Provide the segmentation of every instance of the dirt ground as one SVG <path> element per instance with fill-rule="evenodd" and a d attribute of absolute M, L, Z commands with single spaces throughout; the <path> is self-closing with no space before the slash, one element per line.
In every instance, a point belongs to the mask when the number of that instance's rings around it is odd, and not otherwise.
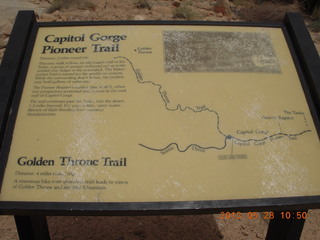
<path fill-rule="evenodd" d="M 134 0 L 73 0 L 67 5 L 64 1 L 44 0 L 0 0 L 0 61 L 3 56 L 16 14 L 18 10 L 35 10 L 39 21 L 73 21 L 86 20 L 90 21 L 103 20 L 192 20 L 215 21 L 242 21 L 246 20 L 261 21 L 280 21 L 286 11 L 297 11 L 302 13 L 297 3 L 286 5 L 278 5 L 266 4 L 261 7 L 254 4 L 254 0 L 196 0 L 192 1 L 172 0 L 146 1 L 151 4 L 143 8 L 136 5 Z M 50 234 L 52 239 L 63 239 L 67 240 L 76 239 L 100 239 L 123 240 L 146 239 L 209 239 L 213 240 L 220 239 L 232 240 L 237 239 L 264 239 L 267 231 L 268 221 L 263 219 L 262 215 L 257 219 L 220 219 L 220 215 L 208 215 L 178 216 L 93 217 L 47 217 L 48 221 Z M 320 239 L 320 210 L 310 210 L 305 225 L 301 239 L 305 240 L 314 239 Z M 18 239 L 13 216 L 0 216 L 0 239 Z M 320 49 L 320 33 L 311 33 L 319 53 Z M 179 12 L 178 7 L 185 7 L 184 13 Z M 309 17 L 304 15 L 307 25 L 310 21 Z"/>
<path fill-rule="evenodd" d="M 52 240 L 71 240 L 75 239 L 80 240 L 93 239 L 98 240 L 102 239 L 119 240 L 130 240 L 153 239 L 161 240 L 170 239 L 181 239 L 188 240 L 203 239 L 218 240 L 222 239 L 227 240 L 233 240 L 235 239 L 244 240 L 265 239 L 268 225 L 268 221 L 264 220 L 260 214 L 258 219 L 227 219 L 221 220 L 219 214 L 211 215 L 169 216 L 141 216 L 119 217 L 83 217 L 63 217 L 55 216 L 47 217 L 50 235 Z M 309 210 L 307 219 L 305 223 L 301 238 L 303 240 L 313 240 L 320 239 L 320 210 Z M 18 236 L 13 217 L 11 216 L 0 216 L 0 240 L 13 240 L 18 239 Z"/>

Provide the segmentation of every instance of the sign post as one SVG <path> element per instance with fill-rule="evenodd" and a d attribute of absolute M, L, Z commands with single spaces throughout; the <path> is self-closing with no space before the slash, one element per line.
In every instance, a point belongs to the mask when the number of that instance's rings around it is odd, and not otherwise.
<path fill-rule="evenodd" d="M 37 23 L 31 12 L 20 12 L 16 21 L 30 27 L 21 33 L 14 27 L 13 34 L 21 34 L 18 57 L 9 60 L 13 50 L 8 47 L 0 73 L 8 87 L 8 94 L 2 96 L 1 123 L 2 129 L 0 214 L 15 214 L 20 236 L 34 236 L 39 239 L 50 238 L 45 227 L 41 233 L 31 231 L 40 224 L 45 225 L 45 215 L 91 215 L 182 214 L 234 212 L 241 217 L 241 212 L 271 211 L 267 239 L 274 239 L 280 225 L 284 236 L 300 236 L 307 213 L 299 210 L 319 207 L 320 200 L 319 88 L 319 61 L 314 48 L 302 46 L 302 42 L 307 41 L 313 46 L 309 36 L 300 37 L 300 30 L 307 31 L 299 15 L 289 13 L 282 24 L 219 23 L 209 22 L 91 22 Z M 26 221 L 31 225 L 24 230 L 20 223 Z M 11 61 L 17 62 L 16 67 L 8 70 Z"/>

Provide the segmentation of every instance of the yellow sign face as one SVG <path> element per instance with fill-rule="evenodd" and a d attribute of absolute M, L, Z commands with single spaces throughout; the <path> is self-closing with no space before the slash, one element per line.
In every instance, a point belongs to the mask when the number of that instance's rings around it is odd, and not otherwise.
<path fill-rule="evenodd" d="M 197 201 L 202 200 L 244 199 L 320 195 L 320 148 L 319 139 L 290 53 L 281 29 L 272 28 L 209 26 L 71 26 L 67 27 L 40 27 L 38 32 L 25 83 L 0 196 L 0 201 L 101 202 Z"/>

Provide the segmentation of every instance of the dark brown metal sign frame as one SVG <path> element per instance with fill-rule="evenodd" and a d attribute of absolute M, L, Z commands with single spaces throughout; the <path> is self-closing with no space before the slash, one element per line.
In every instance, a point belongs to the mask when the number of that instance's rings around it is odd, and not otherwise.
<path fill-rule="evenodd" d="M 281 28 L 285 35 L 301 81 L 319 136 L 320 134 L 320 64 L 319 57 L 300 14 L 288 13 L 283 23 L 279 24 L 262 24 L 218 22 L 158 22 L 154 21 L 97 22 L 37 23 L 33 11 L 20 11 L 17 17 L 1 67 L 0 72 L 1 85 L 0 92 L 0 124 L 1 128 L 0 135 L 1 150 L 0 175 L 0 185 L 1 185 L 6 165 L 6 161 L 11 143 L 15 120 L 33 47 L 38 29 L 42 27 L 101 25 L 211 25 L 268 27 Z M 288 220 L 279 218 L 280 211 L 291 211 L 294 216 L 298 211 L 316 208 L 320 208 L 320 196 L 273 198 L 206 201 L 156 202 L 108 203 L 52 202 L 0 202 L 0 214 L 10 214 L 15 215 L 19 234 L 21 239 L 44 239 L 49 238 L 45 216 L 50 215 L 134 215 L 189 214 L 211 214 L 226 211 L 231 212 L 274 211 L 277 217 L 270 222 L 267 239 L 299 239 L 305 221 L 292 218 Z"/>

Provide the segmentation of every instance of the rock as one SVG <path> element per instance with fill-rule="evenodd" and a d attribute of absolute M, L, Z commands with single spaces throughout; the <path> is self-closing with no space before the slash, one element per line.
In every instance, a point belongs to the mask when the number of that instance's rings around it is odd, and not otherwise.
<path fill-rule="evenodd" d="M 13 26 L 14 25 L 10 22 L 6 23 L 4 27 L 2 29 L 2 33 L 6 36 L 10 36 Z"/>
<path fill-rule="evenodd" d="M 208 21 L 216 21 L 221 20 L 216 17 L 218 16 L 216 16 L 211 15 L 207 17 L 203 20 Z"/>
<path fill-rule="evenodd" d="M 96 6 L 96 9 L 101 9 L 99 10 L 104 9 L 108 6 L 106 0 L 97 0 L 93 2 Z"/>
<path fill-rule="evenodd" d="M 155 12 L 165 15 L 171 16 L 172 14 L 172 8 L 165 6 L 153 6 L 152 11 Z"/>
<path fill-rule="evenodd" d="M 215 13 L 222 13 L 224 15 L 230 15 L 231 12 L 230 11 L 229 7 L 225 1 L 226 0 L 218 0 L 214 6 L 213 9 Z"/>
<path fill-rule="evenodd" d="M 0 49 L 0 64 L 1 64 L 3 56 L 4 56 L 5 49 Z"/>
<path fill-rule="evenodd" d="M 84 17 L 89 18 L 91 14 L 91 11 L 87 10 L 84 10 L 81 15 Z"/>
<path fill-rule="evenodd" d="M 51 14 L 43 13 L 41 15 L 41 19 L 42 21 L 53 22 L 57 20 L 57 17 Z"/>
<path fill-rule="evenodd" d="M 57 16 L 61 13 L 59 12 L 61 11 L 57 10 L 52 13 L 54 16 Z"/>
<path fill-rule="evenodd" d="M 198 9 L 198 13 L 204 17 L 208 16 L 213 15 L 213 11 L 210 11 L 202 9 Z"/>
<path fill-rule="evenodd" d="M 223 17 L 223 13 L 220 12 L 215 15 L 218 17 Z"/>
<path fill-rule="evenodd" d="M 174 1 L 173 4 L 174 7 L 178 7 L 182 4 L 178 1 Z"/>
<path fill-rule="evenodd" d="M 78 9 L 83 10 L 90 10 L 95 11 L 95 10 L 97 6 L 94 2 L 90 1 L 79 1 L 81 2 L 77 2 L 79 3 L 75 5 Z"/>
<path fill-rule="evenodd" d="M 68 20 L 68 16 L 67 16 L 63 14 L 62 15 L 61 14 L 59 18 L 63 21 L 67 21 Z"/>
<path fill-rule="evenodd" d="M 144 230 L 142 230 L 138 229 L 140 230 L 135 230 L 134 233 L 134 235 L 139 236 L 141 238 L 145 238 L 146 234 Z"/>
<path fill-rule="evenodd" d="M 6 48 L 8 41 L 9 38 L 4 36 L 3 34 L 0 38 L 0 49 Z"/>
<path fill-rule="evenodd" d="M 213 9 L 215 13 L 219 13 L 226 14 L 226 10 L 225 6 L 221 5 L 215 5 Z"/>
<path fill-rule="evenodd" d="M 146 17 L 142 15 L 136 15 L 135 17 L 134 15 L 134 20 L 146 20 Z"/>
<path fill-rule="evenodd" d="M 201 9 L 208 10 L 208 11 L 213 10 L 213 5 L 212 7 L 210 3 L 206 1 L 207 2 L 197 2 L 193 5 L 196 7 Z"/>

